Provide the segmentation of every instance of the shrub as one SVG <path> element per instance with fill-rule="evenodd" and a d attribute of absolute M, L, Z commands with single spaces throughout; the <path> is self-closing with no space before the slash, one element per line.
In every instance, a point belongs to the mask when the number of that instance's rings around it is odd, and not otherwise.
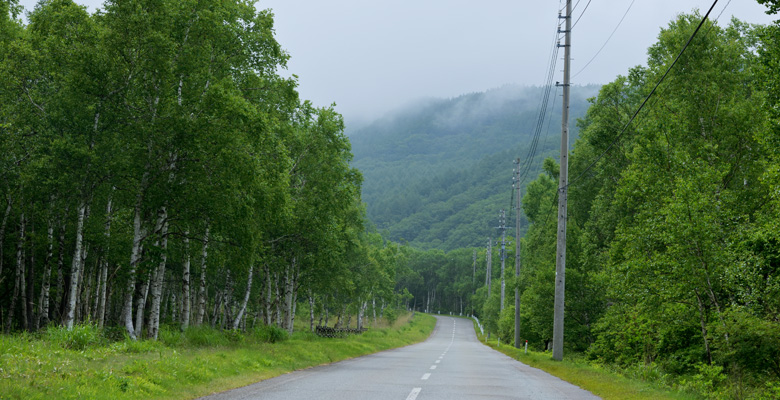
<path fill-rule="evenodd" d="M 390 327 L 394 324 L 398 318 L 398 311 L 393 307 L 387 307 L 384 311 L 384 317 L 387 321 Z"/>
<path fill-rule="evenodd" d="M 283 341 L 289 338 L 289 335 L 287 331 L 281 328 L 276 325 L 262 325 L 254 329 L 254 336 L 262 342 L 269 343 L 274 343 L 278 342 Z"/>

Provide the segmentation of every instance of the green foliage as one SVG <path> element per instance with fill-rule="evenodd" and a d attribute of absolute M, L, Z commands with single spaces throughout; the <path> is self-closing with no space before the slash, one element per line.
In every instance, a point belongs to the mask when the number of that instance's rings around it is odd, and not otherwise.
<path fill-rule="evenodd" d="M 780 55 L 777 50 L 778 29 L 752 26 L 735 20 L 725 28 L 708 22 L 642 113 L 620 138 L 615 137 L 701 21 L 701 14 L 680 15 L 660 32 L 658 42 L 648 50 L 648 63 L 603 86 L 580 123 L 580 136 L 571 153 L 567 245 L 565 344 L 568 350 L 586 350 L 592 362 L 617 368 L 634 377 L 657 381 L 712 398 L 762 398 L 780 377 L 776 371 L 780 348 L 778 282 L 778 172 L 777 144 Z M 522 240 L 521 307 L 521 334 L 533 348 L 543 348 L 551 338 L 554 279 L 556 164 L 547 159 L 542 175 L 528 185 L 522 206 L 531 224 Z"/>
<path fill-rule="evenodd" d="M 391 307 L 384 310 L 384 317 L 388 322 L 391 326 L 395 323 L 398 318 L 398 311 L 393 307 Z"/>
<path fill-rule="evenodd" d="M 77 351 L 82 350 L 88 347 L 93 347 L 105 343 L 106 341 L 101 332 L 94 324 L 77 324 L 70 330 L 64 327 L 56 326 L 51 326 L 47 328 L 44 334 L 44 338 L 50 342 L 58 345 L 63 348 Z"/>
<path fill-rule="evenodd" d="M 289 333 L 285 330 L 275 325 L 262 325 L 254 329 L 253 334 L 254 337 L 261 342 L 266 343 L 275 343 L 283 341 L 289 339 Z"/>

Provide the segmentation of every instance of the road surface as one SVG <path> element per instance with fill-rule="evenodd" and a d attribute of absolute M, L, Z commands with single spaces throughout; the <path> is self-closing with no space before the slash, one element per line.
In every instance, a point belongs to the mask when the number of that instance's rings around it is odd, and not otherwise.
<path fill-rule="evenodd" d="M 430 338 L 419 344 L 291 373 L 244 387 L 202 398 L 209 400 L 247 400 L 252 399 L 275 400 L 315 399 L 362 400 L 443 400 L 468 399 L 599 399 L 595 395 L 546 373 L 521 363 L 478 342 L 471 320 L 447 317 L 437 317 L 437 325 Z"/>

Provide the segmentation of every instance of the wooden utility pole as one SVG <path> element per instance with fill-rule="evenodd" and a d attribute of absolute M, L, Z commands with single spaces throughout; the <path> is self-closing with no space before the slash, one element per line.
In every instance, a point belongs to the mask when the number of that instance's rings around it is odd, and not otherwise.
<path fill-rule="evenodd" d="M 553 359 L 561 361 L 563 357 L 565 274 L 566 248 L 567 199 L 568 171 L 568 131 L 570 75 L 571 25 L 571 15 L 572 9 L 571 0 L 567 0 L 566 7 L 566 15 L 558 17 L 565 19 L 565 31 L 558 31 L 565 34 L 564 53 L 564 80 L 563 85 L 562 126 L 560 156 L 559 202 L 558 213 L 556 269 L 554 311 L 553 342 Z"/>
<path fill-rule="evenodd" d="M 505 272 L 506 246 L 506 219 L 505 210 L 501 209 L 499 216 L 499 228 L 501 231 L 502 238 L 500 254 L 501 262 L 501 276 L 500 299 L 500 310 L 504 310 L 505 296 Z"/>
<path fill-rule="evenodd" d="M 516 348 L 520 348 L 520 295 L 519 291 L 520 261 L 520 230 L 521 208 L 521 198 L 519 176 L 520 160 L 519 158 L 515 160 L 516 167 L 514 181 L 514 188 L 516 191 L 516 203 L 515 208 L 516 214 L 515 241 L 515 275 L 516 279 L 515 284 L 515 328 L 514 343 Z"/>

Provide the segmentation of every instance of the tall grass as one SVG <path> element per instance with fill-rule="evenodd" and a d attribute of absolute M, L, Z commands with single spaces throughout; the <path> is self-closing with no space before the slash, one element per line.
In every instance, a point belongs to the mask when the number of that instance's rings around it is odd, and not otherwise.
<path fill-rule="evenodd" d="M 421 341 L 428 337 L 436 324 L 433 317 L 418 314 L 413 320 L 387 328 L 373 329 L 364 334 L 342 339 L 328 339 L 316 337 L 305 330 L 291 336 L 278 327 L 256 327 L 245 333 L 234 331 L 222 331 L 205 327 L 193 327 L 182 333 L 174 326 L 162 326 L 157 340 L 109 339 L 105 333 L 92 326 L 79 326 L 70 331 L 54 328 L 35 334 L 0 335 L 0 399 L 172 399 L 191 398 L 244 385 L 291 371 L 354 357 Z"/>

